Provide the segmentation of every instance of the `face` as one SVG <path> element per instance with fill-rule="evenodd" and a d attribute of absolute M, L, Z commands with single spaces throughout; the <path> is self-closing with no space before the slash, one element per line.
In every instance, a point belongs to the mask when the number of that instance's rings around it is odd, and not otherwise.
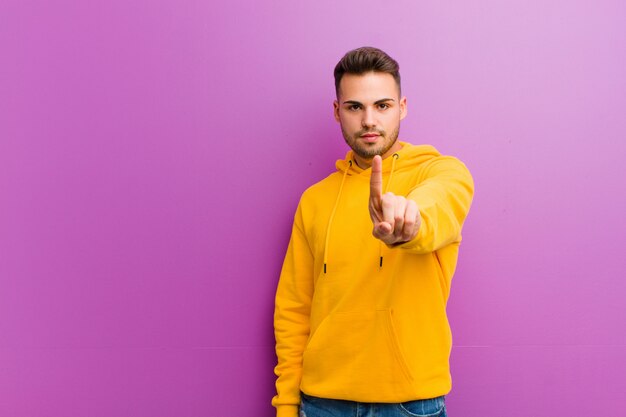
<path fill-rule="evenodd" d="M 358 165 L 363 168 L 370 167 L 372 158 L 376 155 L 380 155 L 384 158 L 388 157 L 402 147 L 397 140 L 399 131 L 400 122 L 406 115 L 406 97 L 400 98 L 399 89 L 392 75 L 378 72 L 370 72 L 361 75 L 345 74 L 340 81 L 337 99 L 334 103 L 334 114 L 336 119 L 340 124 L 345 141 L 355 153 L 355 158 Z"/>

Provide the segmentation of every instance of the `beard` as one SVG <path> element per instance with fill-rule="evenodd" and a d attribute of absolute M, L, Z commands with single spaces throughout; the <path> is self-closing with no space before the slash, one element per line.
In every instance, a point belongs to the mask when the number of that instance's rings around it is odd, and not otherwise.
<path fill-rule="evenodd" d="M 383 155 L 396 143 L 399 133 L 399 125 L 389 134 L 381 129 L 365 129 L 360 131 L 353 135 L 350 135 L 341 125 L 341 130 L 345 141 L 355 154 L 365 159 L 371 159 L 377 155 Z M 378 143 L 372 144 L 367 144 L 360 142 L 359 137 L 367 133 L 377 133 L 382 139 Z"/>

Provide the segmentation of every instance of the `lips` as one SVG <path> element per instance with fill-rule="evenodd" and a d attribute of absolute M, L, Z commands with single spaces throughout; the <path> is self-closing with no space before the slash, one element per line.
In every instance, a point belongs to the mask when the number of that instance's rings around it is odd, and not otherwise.
<path fill-rule="evenodd" d="M 366 133 L 368 134 L 361 135 L 362 140 L 366 142 L 367 143 L 374 143 L 380 136 L 379 134 L 375 133 Z"/>

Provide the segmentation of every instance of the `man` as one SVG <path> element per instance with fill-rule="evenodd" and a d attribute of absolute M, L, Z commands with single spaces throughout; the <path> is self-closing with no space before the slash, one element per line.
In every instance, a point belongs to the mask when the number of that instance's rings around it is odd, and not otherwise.
<path fill-rule="evenodd" d="M 444 397 L 451 389 L 449 366 L 451 335 L 446 313 L 451 281 L 456 266 L 462 226 L 473 198 L 473 181 L 466 167 L 456 158 L 441 155 L 430 145 L 415 146 L 398 140 L 399 124 L 407 112 L 407 99 L 402 96 L 398 63 L 377 48 L 364 47 L 348 52 L 337 65 L 334 72 L 337 99 L 334 103 L 334 115 L 351 150 L 344 159 L 337 162 L 337 171 L 305 191 L 297 208 L 290 241 L 277 289 L 275 316 L 277 394 L 272 401 L 278 417 L 367 416 L 446 416 Z"/>

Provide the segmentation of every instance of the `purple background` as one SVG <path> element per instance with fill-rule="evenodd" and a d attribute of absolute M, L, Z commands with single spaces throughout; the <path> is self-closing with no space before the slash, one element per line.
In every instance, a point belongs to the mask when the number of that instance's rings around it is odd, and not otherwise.
<path fill-rule="evenodd" d="M 309 185 L 327 175 L 347 149 L 332 115 L 333 67 L 345 51 L 365 44 L 383 48 L 399 61 L 410 112 L 402 125 L 401 138 L 414 143 L 429 143 L 464 160 L 473 172 L 477 187 L 448 309 L 455 339 L 452 357 L 454 389 L 447 402 L 452 417 L 626 414 L 625 256 L 626 166 L 626 3 L 620 0 L 468 1 L 312 1 L 84 1 L 2 1 L 0 7 L 0 416 L 272 416 L 270 400 L 274 392 L 272 313 L 275 288 L 299 194 Z"/>

